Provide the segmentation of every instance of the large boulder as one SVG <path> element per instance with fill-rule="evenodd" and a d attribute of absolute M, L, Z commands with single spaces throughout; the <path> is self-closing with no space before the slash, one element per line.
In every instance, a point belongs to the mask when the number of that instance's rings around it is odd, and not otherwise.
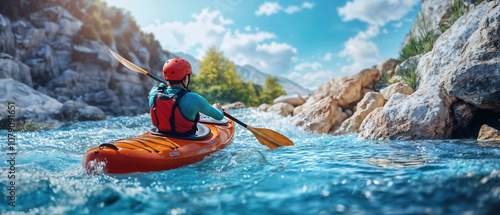
<path fill-rule="evenodd" d="M 288 95 L 280 96 L 277 98 L 273 100 L 274 104 L 281 103 L 286 103 L 291 105 L 294 107 L 300 106 L 306 102 L 307 101 L 300 96 L 301 95 L 295 94 L 293 95 Z"/>
<path fill-rule="evenodd" d="M 361 124 L 360 129 L 359 137 L 363 139 L 401 140 L 418 139 L 445 139 L 451 137 L 452 123 L 450 116 L 451 99 L 444 90 L 436 86 L 429 86 L 420 89 L 411 95 L 405 95 L 398 93 L 392 96 L 384 107 L 377 108 L 371 113 L 367 117 Z"/>
<path fill-rule="evenodd" d="M 62 114 L 62 119 L 67 121 L 74 120 L 86 121 L 91 120 L 101 120 L 106 119 L 106 116 L 102 110 L 94 106 L 89 106 L 85 104 L 71 100 L 67 100 L 63 105 L 62 110 L 61 108 Z"/>
<path fill-rule="evenodd" d="M 478 140 L 485 141 L 500 141 L 500 131 L 496 129 L 485 124 L 485 125 L 482 126 L 479 133 Z"/>
<path fill-rule="evenodd" d="M 27 85 L 31 87 L 33 86 L 30 72 L 30 68 L 25 64 L 14 59 L 13 58 L 13 57 L 9 55 L 4 53 L 0 53 L 0 78 L 4 79 L 7 78 L 11 78 Z"/>
<path fill-rule="evenodd" d="M 359 128 L 361 124 L 368 114 L 374 110 L 379 107 L 383 107 L 385 102 L 384 97 L 380 93 L 372 92 L 368 92 L 365 96 L 357 105 L 356 112 L 349 118 L 342 123 L 338 130 L 337 130 L 332 134 L 336 135 L 352 133 L 359 133 Z"/>
<path fill-rule="evenodd" d="M 459 52 L 455 59 L 455 62 L 448 67 L 443 78 L 443 82 L 444 87 L 449 94 L 476 106 L 482 109 L 488 109 L 499 112 L 500 110 L 500 1 L 493 1 L 490 3 L 482 5 L 469 13 L 475 13 L 471 15 L 467 14 L 457 21 L 464 22 L 472 22 L 478 26 L 470 27 L 475 30 L 460 42 L 464 42 L 462 48 L 457 50 Z M 449 33 L 453 34 L 457 32 L 461 32 L 464 26 L 455 25 L 450 29 Z M 477 17 L 472 15 L 485 11 Z M 443 36 L 448 33 L 447 31 Z"/>
<path fill-rule="evenodd" d="M 373 91 L 373 86 L 381 80 L 381 73 L 376 69 L 365 69 L 359 73 L 351 76 L 334 78 L 321 85 L 309 98 L 306 103 L 298 107 L 294 111 L 294 115 L 297 115 L 305 109 L 309 110 L 312 105 L 321 100 L 327 97 L 331 97 L 335 100 L 337 105 L 345 109 L 350 109 L 363 98 L 366 93 Z"/>
<path fill-rule="evenodd" d="M 258 108 L 260 111 L 267 112 L 267 111 L 271 106 L 272 105 L 266 104 L 261 104 Z"/>
<path fill-rule="evenodd" d="M 63 104 L 52 98 L 35 90 L 28 86 L 12 79 L 0 79 L 0 102 L 6 108 L 0 112 L 0 128 L 5 129 L 7 118 L 7 103 L 13 102 L 16 110 L 15 116 L 17 124 L 36 123 L 44 123 L 58 117 L 61 111 Z"/>
<path fill-rule="evenodd" d="M 410 95 L 414 92 L 412 88 L 409 86 L 405 84 L 399 82 L 394 84 L 393 84 L 381 90 L 380 92 L 386 100 L 389 100 L 391 96 L 392 96 L 397 93 L 405 94 L 406 95 Z"/>
<path fill-rule="evenodd" d="M 303 111 L 296 115 L 291 119 L 291 124 L 302 127 L 307 131 L 311 131 L 317 133 L 329 133 L 335 131 L 340 124 L 347 118 L 347 114 L 343 112 L 336 99 L 331 96 L 326 97 L 312 105 L 308 111 Z"/>
<path fill-rule="evenodd" d="M 283 103 L 277 103 L 273 105 L 267 109 L 267 112 L 275 113 L 281 115 L 281 116 L 285 117 L 293 113 L 294 108 L 291 104 L 285 103 L 281 102 Z"/>
<path fill-rule="evenodd" d="M 418 87 L 430 85 L 441 85 L 444 75 L 448 73 L 452 73 L 457 69 L 453 69 L 459 62 L 462 51 L 467 42 L 478 29 L 484 22 L 490 22 L 486 18 L 482 21 L 483 17 L 487 16 L 488 11 L 494 12 L 500 9 L 499 7 L 493 7 L 499 4 L 498 2 L 491 1 L 493 2 L 486 2 L 480 5 L 466 14 L 459 18 L 451 28 L 445 32 L 437 39 L 431 52 L 423 55 L 419 62 L 417 69 L 420 75 Z M 480 52 L 484 54 L 484 50 Z M 453 71 L 450 71 L 450 66 Z M 489 63 L 486 60 L 485 63 Z"/>

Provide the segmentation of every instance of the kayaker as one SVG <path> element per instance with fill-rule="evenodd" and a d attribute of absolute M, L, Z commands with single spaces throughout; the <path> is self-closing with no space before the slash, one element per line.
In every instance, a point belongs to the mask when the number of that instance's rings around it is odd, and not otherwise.
<path fill-rule="evenodd" d="M 153 87 L 150 92 L 148 97 L 149 99 L 150 113 L 153 125 L 158 128 L 160 132 L 176 135 L 184 136 L 188 136 L 196 133 L 197 125 L 200 118 L 199 112 L 218 120 L 222 120 L 224 116 L 222 111 L 222 107 L 217 103 L 210 105 L 205 98 L 195 93 L 189 91 L 190 78 L 192 74 L 191 66 L 189 62 L 180 58 L 167 60 L 163 67 L 163 78 L 167 81 L 167 85 L 162 83 L 157 87 Z"/>

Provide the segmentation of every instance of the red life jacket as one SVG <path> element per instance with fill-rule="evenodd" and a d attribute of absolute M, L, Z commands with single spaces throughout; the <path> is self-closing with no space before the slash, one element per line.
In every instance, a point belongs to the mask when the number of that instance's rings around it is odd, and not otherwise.
<path fill-rule="evenodd" d="M 180 91 L 173 95 L 168 95 L 163 93 L 165 87 L 159 87 L 157 93 L 155 94 L 153 104 L 150 110 L 150 113 L 153 125 L 161 132 L 177 135 L 189 136 L 196 133 L 197 129 L 197 124 L 201 118 L 198 112 L 194 121 L 187 119 L 181 114 L 178 103 L 186 93 L 190 92 L 185 89 L 180 90 Z"/>

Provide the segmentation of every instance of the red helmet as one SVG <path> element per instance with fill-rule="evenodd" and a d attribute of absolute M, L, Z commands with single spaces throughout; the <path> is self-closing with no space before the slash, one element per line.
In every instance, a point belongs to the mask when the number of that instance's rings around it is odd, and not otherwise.
<path fill-rule="evenodd" d="M 172 58 L 174 59 L 167 60 L 163 67 L 163 76 L 165 80 L 170 80 L 179 81 L 183 79 L 187 75 L 191 75 L 192 71 L 190 63 L 186 60 L 179 58 Z"/>

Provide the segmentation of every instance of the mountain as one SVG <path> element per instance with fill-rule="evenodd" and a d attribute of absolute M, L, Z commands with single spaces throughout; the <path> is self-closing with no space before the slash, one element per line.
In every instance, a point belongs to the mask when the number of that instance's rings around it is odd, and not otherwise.
<path fill-rule="evenodd" d="M 264 85 L 265 78 L 268 74 L 264 73 L 260 71 L 254 67 L 249 65 L 242 66 L 236 65 L 235 67 L 238 73 L 242 75 L 242 80 L 245 81 L 251 80 L 253 82 L 262 85 Z M 278 81 L 283 87 L 283 88 L 288 95 L 298 94 L 303 95 L 308 95 L 312 92 L 302 87 L 296 83 L 288 79 L 283 77 L 277 76 L 278 80 Z"/>
<path fill-rule="evenodd" d="M 264 84 L 265 78 L 267 74 L 260 71 L 254 67 L 250 65 L 246 65 L 242 66 L 238 65 L 235 65 L 235 68 L 238 74 L 241 74 L 242 81 L 246 81 L 250 80 L 255 83 L 263 86 Z M 304 88 L 290 80 L 286 78 L 277 76 L 279 82 L 283 87 L 283 88 L 288 95 L 298 94 L 303 95 L 308 95 L 312 92 Z M 200 69 L 196 58 L 186 53 L 178 52 L 172 54 L 176 57 L 185 59 L 190 62 L 193 70 L 193 73 L 197 74 Z"/>

